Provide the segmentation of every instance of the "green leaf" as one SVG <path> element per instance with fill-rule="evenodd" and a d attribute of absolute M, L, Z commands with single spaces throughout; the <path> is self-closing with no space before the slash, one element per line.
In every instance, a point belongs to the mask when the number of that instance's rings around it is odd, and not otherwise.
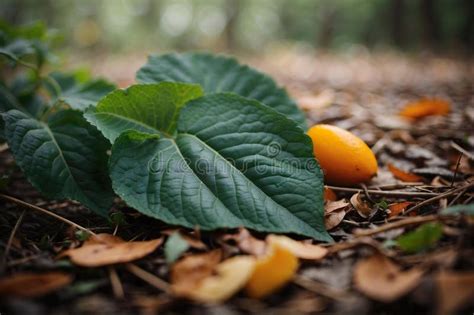
<path fill-rule="evenodd" d="M 440 214 L 443 215 L 453 215 L 464 214 L 470 216 L 474 216 L 474 203 L 470 204 L 464 205 L 457 205 L 448 207 L 442 210 Z"/>
<path fill-rule="evenodd" d="M 56 95 L 56 100 L 67 103 L 71 108 L 83 111 L 90 106 L 95 106 L 99 100 L 109 93 L 115 90 L 115 85 L 112 84 L 102 79 L 95 79 L 84 82 L 80 82 L 74 74 L 56 73 L 58 72 L 50 74 L 50 78 L 56 82 L 59 88 L 58 92 L 50 84 L 49 86 L 50 92 L 52 89 L 53 95 L 59 92 L 59 95 Z"/>
<path fill-rule="evenodd" d="M 114 190 L 128 204 L 144 214 L 160 219 L 168 223 L 192 228 L 198 226 L 204 230 L 245 226 L 259 231 L 300 234 L 324 241 L 331 241 L 330 237 L 325 230 L 323 216 L 323 185 L 322 174 L 313 156 L 311 140 L 293 121 L 256 101 L 246 99 L 234 94 L 225 93 L 205 96 L 190 102 L 182 109 L 178 122 L 176 135 L 170 137 L 160 131 L 168 128 L 168 123 L 152 125 L 144 134 L 143 121 L 138 121 L 124 129 L 118 124 L 96 124 L 107 137 L 118 134 L 119 130 L 134 129 L 124 132 L 114 143 L 109 165 Z M 135 86 L 134 93 L 116 95 L 113 104 L 120 107 L 134 108 L 150 95 L 156 95 L 152 91 L 160 86 Z M 159 110 L 160 98 L 154 96 L 157 113 L 167 113 Z"/>
<path fill-rule="evenodd" d="M 415 230 L 397 238 L 397 243 L 400 248 L 404 251 L 410 253 L 416 253 L 428 249 L 437 243 L 442 236 L 442 225 L 439 223 L 426 223 L 421 226 Z"/>
<path fill-rule="evenodd" d="M 112 202 L 113 194 L 106 171 L 107 167 L 107 151 L 109 144 L 94 127 L 87 123 L 80 112 L 69 110 L 61 111 L 51 116 L 47 123 L 37 120 L 18 110 L 11 110 L 2 115 L 5 122 L 5 136 L 17 163 L 22 169 L 32 184 L 47 197 L 60 199 L 67 198 L 79 201 L 98 214 L 105 215 Z"/>
<path fill-rule="evenodd" d="M 217 56 L 204 53 L 185 53 L 183 54 L 167 54 L 159 56 L 150 56 L 146 65 L 141 68 L 137 73 L 137 81 L 145 83 L 154 83 L 164 81 L 173 81 L 180 82 L 197 83 L 202 86 L 206 93 L 227 92 L 232 92 L 250 99 L 254 99 L 274 109 L 297 122 L 303 129 L 307 129 L 305 118 L 304 114 L 299 110 L 296 104 L 288 95 L 285 90 L 277 86 L 275 82 L 268 76 L 248 66 L 239 64 L 236 59 L 222 56 Z"/>
<path fill-rule="evenodd" d="M 202 89 L 197 85 L 180 83 L 165 82 L 157 84 L 141 85 L 136 85 L 124 90 L 117 90 L 110 94 L 100 101 L 95 110 L 91 109 L 84 115 L 88 121 L 99 128 L 108 139 L 113 143 L 118 136 L 124 131 L 130 129 L 150 133 L 164 133 L 169 135 L 174 133 L 176 128 L 176 122 L 180 111 L 185 103 L 203 95 Z"/>
<path fill-rule="evenodd" d="M 189 249 L 189 245 L 187 241 L 180 236 L 179 232 L 174 232 L 167 240 L 164 247 L 164 252 L 166 260 L 167 263 L 170 264 L 174 262 L 185 252 Z"/>

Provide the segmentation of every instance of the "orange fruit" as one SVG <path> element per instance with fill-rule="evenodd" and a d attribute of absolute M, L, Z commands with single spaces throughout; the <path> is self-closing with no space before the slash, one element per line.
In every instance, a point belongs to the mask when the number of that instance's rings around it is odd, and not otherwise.
<path fill-rule="evenodd" d="M 450 106 L 449 102 L 441 99 L 431 98 L 425 98 L 406 104 L 402 110 L 401 109 L 400 115 L 408 119 L 417 119 L 433 115 L 447 115 L 450 111 Z"/>
<path fill-rule="evenodd" d="M 323 170 L 326 183 L 335 185 L 350 186 L 360 183 L 369 181 L 377 172 L 377 161 L 372 151 L 363 140 L 351 133 L 345 130 L 335 126 L 322 124 L 311 127 L 308 133 L 313 142 L 313 146 L 314 154 Z"/>

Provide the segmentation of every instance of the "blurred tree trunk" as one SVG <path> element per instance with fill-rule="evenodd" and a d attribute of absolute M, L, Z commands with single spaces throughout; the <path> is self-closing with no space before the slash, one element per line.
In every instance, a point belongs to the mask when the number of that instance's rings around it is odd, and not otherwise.
<path fill-rule="evenodd" d="M 438 17 L 436 13 L 435 6 L 435 0 L 421 0 L 421 9 L 423 28 L 423 33 L 422 37 L 424 45 L 425 45 L 431 48 L 436 48 L 439 43 L 440 39 L 440 34 L 438 26 L 439 24 Z"/>
<path fill-rule="evenodd" d="M 404 22 L 405 12 L 405 0 L 391 0 L 391 33 L 392 39 L 395 45 L 399 47 L 405 47 L 405 31 Z"/>
<path fill-rule="evenodd" d="M 326 48 L 330 48 L 333 39 L 334 31 L 335 24 L 337 23 L 337 10 L 331 2 L 325 2 L 323 7 L 321 11 L 321 22 L 319 28 L 319 32 L 317 42 L 318 47 Z"/>
<path fill-rule="evenodd" d="M 224 31 L 226 43 L 226 50 L 234 50 L 237 48 L 236 29 L 238 17 L 240 10 L 240 0 L 227 0 L 225 6 L 226 13 L 227 17 L 227 22 Z"/>

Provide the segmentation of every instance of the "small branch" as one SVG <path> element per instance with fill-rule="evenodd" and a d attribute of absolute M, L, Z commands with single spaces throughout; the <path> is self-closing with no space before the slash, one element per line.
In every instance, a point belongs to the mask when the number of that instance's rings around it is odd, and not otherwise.
<path fill-rule="evenodd" d="M 38 211 L 53 217 L 59 220 L 77 228 L 86 232 L 92 235 L 96 235 L 97 234 L 88 229 L 63 217 L 56 214 L 46 209 L 41 208 L 37 206 L 26 202 L 21 200 L 14 197 L 3 194 L 0 193 L 0 197 L 4 199 L 25 207 Z"/>
<path fill-rule="evenodd" d="M 156 288 L 167 293 L 170 292 L 169 284 L 156 276 L 141 268 L 136 265 L 131 263 L 129 263 L 125 264 L 125 266 L 128 271 L 134 275 L 139 278 Z"/>
<path fill-rule="evenodd" d="M 425 192 L 415 192 L 395 191 L 391 191 L 371 190 L 369 189 L 365 191 L 372 195 L 384 196 L 399 197 L 430 197 L 439 195 L 437 193 Z M 335 191 L 354 193 L 360 192 L 364 192 L 364 190 L 362 189 L 342 187 L 332 186 L 325 186 Z"/>
<path fill-rule="evenodd" d="M 122 284 L 118 275 L 115 268 L 111 266 L 108 267 L 110 281 L 115 298 L 119 299 L 123 299 L 124 297 L 124 292 Z"/>
<path fill-rule="evenodd" d="M 435 201 L 445 198 L 462 191 L 464 190 L 468 190 L 473 187 L 474 187 L 474 182 L 472 182 L 465 185 L 451 190 L 441 194 L 437 194 L 435 197 L 425 200 L 410 208 L 405 211 L 405 214 L 407 214 Z"/>
<path fill-rule="evenodd" d="M 396 222 L 390 223 L 385 224 L 376 228 L 370 229 L 361 229 L 355 230 L 354 234 L 358 237 L 362 237 L 375 235 L 390 230 L 410 225 L 415 225 L 428 222 L 436 221 L 439 219 L 437 215 L 431 215 L 427 216 L 410 217 Z"/>
<path fill-rule="evenodd" d="M 452 148 L 453 148 L 470 159 L 474 161 L 474 155 L 457 144 L 453 141 L 452 140 L 450 144 Z"/>
<path fill-rule="evenodd" d="M 0 267 L 0 272 L 4 273 L 3 272 L 6 266 L 7 261 L 10 250 L 11 247 L 16 233 L 23 219 L 25 212 L 25 210 L 23 210 L 16 223 L 13 229 L 7 242 L 6 246 Z"/>

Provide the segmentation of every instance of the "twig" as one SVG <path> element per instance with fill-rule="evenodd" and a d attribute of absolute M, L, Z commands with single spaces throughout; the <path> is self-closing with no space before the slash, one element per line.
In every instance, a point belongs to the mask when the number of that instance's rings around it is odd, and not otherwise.
<path fill-rule="evenodd" d="M 456 177 L 458 173 L 461 160 L 463 156 L 463 155 L 462 151 L 457 161 L 454 175 L 452 180 L 451 183 L 450 187 L 453 188 L 454 186 L 454 182 L 455 184 Z"/>
<path fill-rule="evenodd" d="M 96 235 L 97 234 L 92 231 L 82 226 L 69 220 L 54 213 L 46 209 L 41 208 L 37 206 L 26 202 L 21 200 L 14 197 L 3 194 L 0 193 L 0 197 L 4 199 L 8 200 L 17 204 L 43 213 L 53 217 L 68 224 L 86 232 L 92 235 Z"/>
<path fill-rule="evenodd" d="M 453 148 L 470 159 L 473 160 L 474 160 L 474 155 L 457 144 L 453 141 L 452 140 L 450 144 L 452 148 Z"/>
<path fill-rule="evenodd" d="M 23 210 L 18 219 L 14 227 L 13 228 L 8 240 L 6 246 L 2 259 L 2 261 L 0 267 L 0 272 L 3 272 L 6 265 L 9 253 L 16 233 L 23 219 L 25 212 L 25 210 Z"/>
<path fill-rule="evenodd" d="M 474 181 L 472 182 L 467 184 L 463 186 L 459 187 L 438 195 L 432 198 L 425 200 L 410 208 L 405 211 L 405 214 L 407 214 L 418 209 L 419 209 L 424 206 L 435 201 L 445 198 L 464 190 L 468 190 L 472 187 L 474 187 Z"/>
<path fill-rule="evenodd" d="M 307 290 L 325 297 L 330 298 L 334 300 L 340 300 L 344 299 L 347 295 L 347 293 L 343 291 L 334 289 L 318 282 L 312 280 L 300 275 L 295 275 L 293 278 L 293 283 Z"/>
<path fill-rule="evenodd" d="M 420 192 L 416 192 L 394 191 L 389 191 L 373 190 L 369 190 L 368 188 L 367 193 L 374 195 L 384 196 L 401 197 L 430 197 L 439 195 L 436 193 Z M 325 186 L 333 190 L 343 192 L 357 193 L 358 192 L 364 192 L 364 190 L 355 188 L 340 187 L 334 186 Z"/>
<path fill-rule="evenodd" d="M 127 263 L 125 266 L 128 271 L 134 275 L 139 278 L 156 288 L 167 293 L 170 291 L 169 284 L 156 276 L 141 268 L 136 265 L 131 263 Z"/>
<path fill-rule="evenodd" d="M 357 229 L 354 233 L 357 237 L 361 237 L 370 236 L 384 232 L 390 230 L 403 227 L 409 225 L 414 225 L 438 220 L 438 215 L 430 215 L 426 216 L 410 217 L 396 222 L 390 223 L 385 224 L 376 228 L 370 229 Z"/>
<path fill-rule="evenodd" d="M 124 292 L 122 284 L 118 275 L 115 268 L 113 266 L 109 266 L 108 268 L 110 281 L 115 298 L 119 299 L 123 299 L 124 297 Z"/>

